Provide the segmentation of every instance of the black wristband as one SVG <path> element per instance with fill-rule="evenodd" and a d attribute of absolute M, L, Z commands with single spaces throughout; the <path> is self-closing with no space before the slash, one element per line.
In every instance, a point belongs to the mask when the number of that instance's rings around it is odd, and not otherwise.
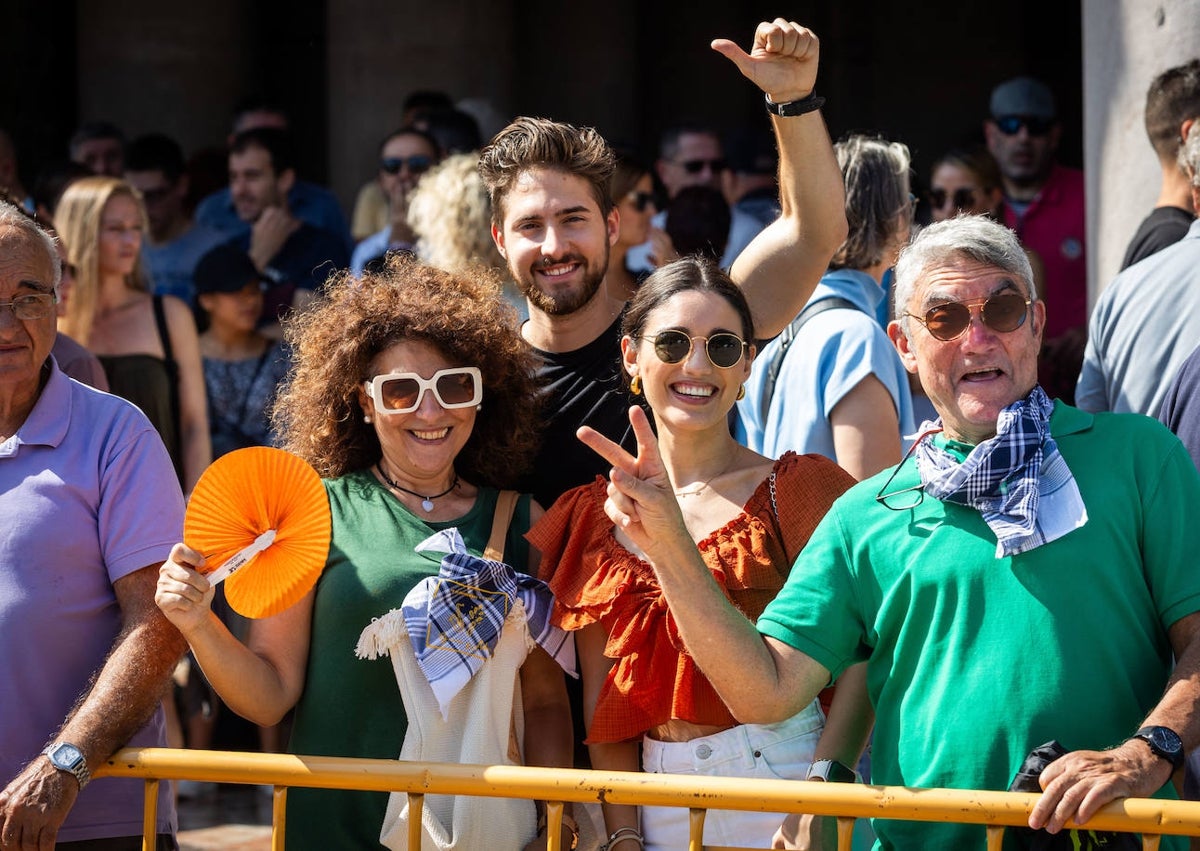
<path fill-rule="evenodd" d="M 821 109 L 825 102 L 825 98 L 818 96 L 813 90 L 808 96 L 797 100 L 780 103 L 776 103 L 771 100 L 769 94 L 765 95 L 765 102 L 768 113 L 783 117 L 793 117 L 803 115 Z"/>

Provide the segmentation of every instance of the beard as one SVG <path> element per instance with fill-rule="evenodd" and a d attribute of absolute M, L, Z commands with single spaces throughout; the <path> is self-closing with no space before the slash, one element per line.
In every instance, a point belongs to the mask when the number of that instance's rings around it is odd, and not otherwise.
<path fill-rule="evenodd" d="M 602 262 L 596 267 L 591 266 L 583 256 L 578 254 L 569 254 L 545 264 L 550 265 L 566 262 L 579 262 L 583 268 L 583 278 L 575 288 L 548 293 L 537 287 L 532 270 L 523 275 L 514 275 L 518 287 L 534 309 L 552 316 L 564 316 L 574 313 L 586 305 L 594 298 L 605 278 L 608 262 L 609 248 L 606 242 Z"/>

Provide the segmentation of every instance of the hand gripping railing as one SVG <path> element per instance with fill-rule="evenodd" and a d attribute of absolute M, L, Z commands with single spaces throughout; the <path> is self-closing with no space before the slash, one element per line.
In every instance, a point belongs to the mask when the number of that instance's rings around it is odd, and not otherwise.
<path fill-rule="evenodd" d="M 409 848 L 420 848 L 421 810 L 425 793 L 548 800 L 547 851 L 561 851 L 560 830 L 564 802 L 688 807 L 690 811 L 689 851 L 750 851 L 701 843 L 707 809 L 808 813 L 838 817 L 838 850 L 849 851 L 854 818 L 883 817 L 890 819 L 983 824 L 987 831 L 986 851 L 1000 851 L 1005 826 L 1023 826 L 1039 795 L 1024 793 L 872 786 L 850 784 L 505 766 L 489 766 L 158 748 L 121 749 L 94 775 L 146 779 L 143 850 L 153 851 L 159 779 L 186 779 L 214 782 L 274 785 L 272 851 L 284 851 L 285 802 L 288 786 L 406 792 L 409 796 Z M 1143 833 L 1143 851 L 1157 851 L 1161 834 L 1200 836 L 1200 803 L 1152 799 L 1124 799 L 1107 805 L 1087 823 L 1087 829 Z"/>

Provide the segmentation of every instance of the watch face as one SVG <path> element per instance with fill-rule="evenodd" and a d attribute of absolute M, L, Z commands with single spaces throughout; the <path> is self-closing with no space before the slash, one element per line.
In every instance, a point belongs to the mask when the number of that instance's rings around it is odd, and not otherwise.
<path fill-rule="evenodd" d="M 56 748 L 51 755 L 52 762 L 57 766 L 69 769 L 73 768 L 82 758 L 82 754 L 75 746 L 68 744 L 63 744 Z"/>
<path fill-rule="evenodd" d="M 1154 727 L 1151 732 L 1151 738 L 1154 744 L 1162 750 L 1171 753 L 1175 753 L 1182 749 L 1182 743 L 1178 736 L 1173 731 L 1168 728 L 1162 727 Z"/>

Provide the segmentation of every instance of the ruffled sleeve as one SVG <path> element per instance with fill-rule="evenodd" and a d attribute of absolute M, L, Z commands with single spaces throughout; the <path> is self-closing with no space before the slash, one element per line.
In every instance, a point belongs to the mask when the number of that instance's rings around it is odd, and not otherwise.
<path fill-rule="evenodd" d="M 564 629 L 577 630 L 602 618 L 605 600 L 620 592 L 620 583 L 607 582 L 600 570 L 603 553 L 610 548 L 612 524 L 603 510 L 606 482 L 601 476 L 593 482 L 567 491 L 552 505 L 526 535 L 528 542 L 541 553 L 540 578 L 549 585 L 555 597 L 553 622 Z"/>
<path fill-rule="evenodd" d="M 674 718 L 700 724 L 727 727 L 737 723 L 687 652 L 650 565 L 619 545 L 604 509 L 607 482 L 602 478 L 564 494 L 526 536 L 542 554 L 541 576 L 555 594 L 554 623 L 571 631 L 600 622 L 607 633 L 605 656 L 616 660 L 599 694 L 587 742 L 624 742 Z M 745 616 L 753 621 L 782 587 L 798 552 L 837 494 L 853 483 L 853 479 L 823 457 L 789 454 L 776 463 L 774 474 L 760 485 L 740 513 L 699 543 L 699 551 L 719 586 Z"/>

